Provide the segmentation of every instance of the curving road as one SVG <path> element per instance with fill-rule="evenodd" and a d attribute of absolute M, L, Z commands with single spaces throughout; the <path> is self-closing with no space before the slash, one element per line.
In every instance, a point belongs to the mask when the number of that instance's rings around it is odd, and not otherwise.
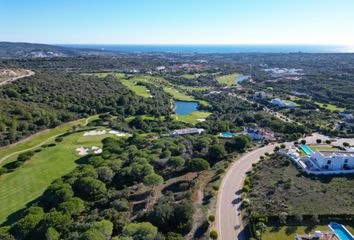
<path fill-rule="evenodd" d="M 250 170 L 252 166 L 252 163 L 257 162 L 262 155 L 267 152 L 271 152 L 274 148 L 275 145 L 269 145 L 264 147 L 260 148 L 248 153 L 243 156 L 233 164 L 225 176 L 220 187 L 217 203 L 216 222 L 216 228 L 219 235 L 219 239 L 224 240 L 228 240 L 237 239 L 242 240 L 246 239 L 243 226 L 242 225 L 242 218 L 240 214 L 239 209 L 241 202 L 241 195 L 242 191 L 243 181 L 246 175 L 246 172 Z"/>
<path fill-rule="evenodd" d="M 242 225 L 242 218 L 239 209 L 241 202 L 241 197 L 244 178 L 246 177 L 246 172 L 252 169 L 252 163 L 256 163 L 262 155 L 267 152 L 272 152 L 275 146 L 279 145 L 281 144 L 272 144 L 249 152 L 244 155 L 232 165 L 223 179 L 219 190 L 216 209 L 216 229 L 219 235 L 219 239 L 224 240 L 246 240 L 245 231 L 246 231 Z M 305 138 L 308 144 L 312 144 L 316 143 L 316 139 L 320 139 L 325 140 L 329 138 L 325 136 L 315 133 L 313 135 Z M 334 143 L 336 145 L 340 145 L 344 142 L 348 142 L 354 146 L 354 139 L 339 139 L 338 137 Z M 288 142 L 284 145 L 292 145 L 292 143 Z"/>

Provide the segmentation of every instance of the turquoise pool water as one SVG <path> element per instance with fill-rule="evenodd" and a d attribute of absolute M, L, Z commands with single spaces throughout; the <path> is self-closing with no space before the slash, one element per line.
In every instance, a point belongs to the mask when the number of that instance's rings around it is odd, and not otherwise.
<path fill-rule="evenodd" d="M 233 137 L 238 135 L 236 133 L 226 132 L 222 132 L 221 131 L 220 136 L 225 137 Z"/>
<path fill-rule="evenodd" d="M 313 152 L 308 146 L 304 145 L 300 145 L 300 147 L 305 153 L 309 155 Z"/>
<path fill-rule="evenodd" d="M 352 234 L 342 225 L 334 222 L 331 222 L 329 225 L 329 226 L 336 234 L 340 239 L 341 240 L 354 240 L 354 238 Z"/>

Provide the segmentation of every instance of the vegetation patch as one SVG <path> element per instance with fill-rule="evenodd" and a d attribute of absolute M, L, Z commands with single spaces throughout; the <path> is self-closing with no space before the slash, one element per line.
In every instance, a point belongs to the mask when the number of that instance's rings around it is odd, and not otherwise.
<path fill-rule="evenodd" d="M 139 96 L 141 96 L 147 98 L 151 96 L 150 94 L 150 90 L 148 90 L 145 86 L 141 85 L 140 85 L 136 82 L 129 80 L 121 80 L 124 85 L 128 87 L 128 88 L 134 92 Z"/>
<path fill-rule="evenodd" d="M 318 107 L 332 111 L 338 111 L 340 112 L 345 110 L 345 108 L 338 107 L 332 104 L 321 103 L 316 101 L 310 100 L 305 98 L 301 98 L 296 96 L 291 96 L 290 98 L 295 101 L 296 100 L 300 100 L 310 102 L 317 105 Z"/>
<path fill-rule="evenodd" d="M 194 111 L 196 112 L 192 112 L 187 115 L 181 115 L 175 114 L 174 113 L 173 118 L 179 121 L 185 122 L 187 123 L 196 124 L 196 123 L 204 121 L 205 119 L 211 115 L 211 113 L 210 112 Z"/>
<path fill-rule="evenodd" d="M 216 80 L 221 84 L 230 86 L 235 85 L 237 85 L 237 82 L 234 80 L 242 74 L 235 73 L 233 74 L 225 75 L 217 77 Z"/>
<path fill-rule="evenodd" d="M 108 136 L 105 135 L 93 136 L 83 136 L 83 132 L 77 132 L 64 137 L 62 142 L 56 143 L 56 147 L 48 147 L 44 148 L 33 156 L 20 167 L 11 172 L 5 174 L 0 177 L 0 223 L 3 223 L 9 215 L 15 213 L 26 206 L 26 204 L 40 196 L 43 192 L 50 184 L 54 180 L 68 173 L 74 169 L 80 161 L 79 162 L 80 157 L 75 150 L 78 147 L 83 146 L 87 147 L 96 146 L 101 147 L 102 145 L 101 140 Z"/>
<path fill-rule="evenodd" d="M 296 168 L 286 156 L 275 154 L 257 164 L 251 176 L 251 181 L 249 197 L 251 202 L 251 208 L 254 213 L 267 216 L 278 216 L 283 213 L 290 215 L 325 215 L 354 214 L 354 202 L 352 201 L 354 193 L 354 175 L 332 176 L 309 176 L 305 175 Z"/>

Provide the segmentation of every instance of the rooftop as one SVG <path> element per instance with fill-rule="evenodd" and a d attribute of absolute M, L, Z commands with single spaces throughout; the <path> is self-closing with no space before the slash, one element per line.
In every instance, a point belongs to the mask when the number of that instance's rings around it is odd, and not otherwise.
<path fill-rule="evenodd" d="M 335 156 L 354 156 L 354 151 L 344 151 L 328 150 L 320 150 L 317 152 L 319 152 L 324 156 L 328 157 Z"/>
<path fill-rule="evenodd" d="M 327 232 L 317 232 L 316 230 L 315 234 L 308 234 L 300 235 L 296 235 L 295 240 L 340 240 L 335 233 L 331 231 Z"/>

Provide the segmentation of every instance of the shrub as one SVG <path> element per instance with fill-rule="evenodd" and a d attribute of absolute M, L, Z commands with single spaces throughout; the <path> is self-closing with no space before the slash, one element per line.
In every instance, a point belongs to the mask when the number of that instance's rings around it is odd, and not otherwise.
<path fill-rule="evenodd" d="M 56 137 L 55 140 L 55 142 L 59 142 L 58 143 L 63 141 L 63 137 Z"/>
<path fill-rule="evenodd" d="M 242 191 L 248 193 L 250 191 L 250 187 L 248 186 L 243 186 Z"/>
<path fill-rule="evenodd" d="M 210 232 L 210 238 L 215 239 L 219 238 L 218 237 L 218 233 L 214 230 Z"/>
<path fill-rule="evenodd" d="M 213 215 L 209 215 L 209 217 L 208 218 L 210 222 L 214 222 L 215 220 L 215 216 Z"/>
<path fill-rule="evenodd" d="M 247 176 L 244 180 L 244 184 L 247 185 L 251 182 L 250 178 L 248 177 Z"/>
<path fill-rule="evenodd" d="M 32 151 L 29 151 L 22 153 L 17 157 L 17 161 L 21 161 L 23 162 L 29 160 L 34 154 L 34 152 Z"/>

